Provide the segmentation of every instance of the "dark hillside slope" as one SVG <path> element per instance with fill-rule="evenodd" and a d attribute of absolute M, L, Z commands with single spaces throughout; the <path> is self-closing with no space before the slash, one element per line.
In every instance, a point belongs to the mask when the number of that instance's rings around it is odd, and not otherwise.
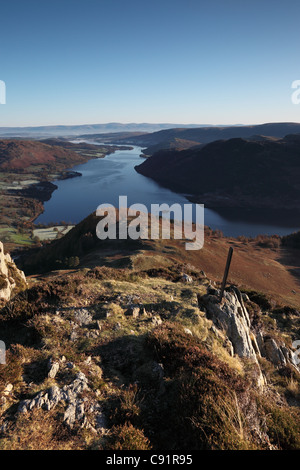
<path fill-rule="evenodd" d="M 299 136 L 289 136 L 278 141 L 251 141 L 240 138 L 213 142 L 200 149 L 190 149 L 182 151 L 160 151 L 136 167 L 136 171 L 155 180 L 161 184 L 179 192 L 183 192 L 196 197 L 197 201 L 212 207 L 283 207 L 290 209 L 300 207 L 300 141 Z"/>
<path fill-rule="evenodd" d="M 288 134 L 296 134 L 300 133 L 300 123 L 267 123 L 265 124 L 246 126 L 209 127 L 187 128 L 176 128 L 164 130 L 130 138 L 130 143 L 142 146 L 150 146 L 170 141 L 176 138 L 206 144 L 218 140 L 236 138 L 248 138 L 254 135 L 262 135 L 268 137 L 273 137 L 282 138 Z M 126 138 L 120 140 L 120 142 L 126 143 Z"/>

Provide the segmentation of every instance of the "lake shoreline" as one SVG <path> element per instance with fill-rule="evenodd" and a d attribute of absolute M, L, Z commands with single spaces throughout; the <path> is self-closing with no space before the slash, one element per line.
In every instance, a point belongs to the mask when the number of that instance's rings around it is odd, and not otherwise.
<path fill-rule="evenodd" d="M 59 187 L 59 191 L 64 191 L 65 196 L 56 192 L 53 203 L 48 204 L 46 211 L 50 211 L 48 216 L 40 218 L 38 222 L 47 224 L 51 220 L 67 220 L 74 224 L 78 223 L 101 204 L 106 203 L 116 205 L 120 194 L 128 195 L 128 201 L 129 207 L 134 203 L 146 203 L 147 207 L 151 203 L 186 204 L 190 203 L 205 204 L 205 225 L 215 230 L 221 230 L 225 236 L 233 237 L 244 236 L 254 237 L 259 234 L 268 235 L 277 235 L 281 236 L 299 230 L 295 223 L 296 216 L 294 210 L 288 211 L 277 210 L 277 207 L 263 207 L 257 208 L 252 206 L 234 207 L 234 203 L 220 204 L 215 204 L 212 198 L 206 197 L 202 200 L 196 196 L 172 190 L 156 182 L 151 178 L 139 174 L 135 167 L 141 158 L 142 147 L 135 147 L 130 151 L 123 151 L 119 149 L 111 155 L 110 159 L 102 159 L 99 166 L 95 160 L 90 160 L 86 164 L 77 166 L 71 169 L 85 174 L 77 180 L 76 191 L 71 182 Z M 73 200 L 73 196 L 77 198 L 77 190 L 82 193 L 82 199 L 77 201 L 77 206 L 87 207 L 86 211 L 75 211 L 67 204 L 66 199 Z M 55 218 L 55 206 L 65 205 L 65 212 Z M 284 218 L 284 212 L 289 212 Z M 90 201 L 95 201 L 91 206 Z M 88 197 L 85 193 L 91 193 Z"/>

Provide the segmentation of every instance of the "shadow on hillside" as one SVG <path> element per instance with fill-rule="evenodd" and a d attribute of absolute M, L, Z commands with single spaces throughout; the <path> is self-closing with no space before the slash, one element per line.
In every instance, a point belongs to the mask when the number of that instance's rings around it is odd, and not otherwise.
<path fill-rule="evenodd" d="M 97 346 L 93 354 L 100 355 L 105 375 L 108 378 L 117 384 L 121 385 L 123 384 L 128 385 L 134 381 L 137 369 L 142 366 L 151 359 L 151 355 L 146 346 L 146 336 L 144 335 L 135 336 L 133 333 L 128 335 L 111 339 L 107 343 Z"/>
<path fill-rule="evenodd" d="M 285 266 L 289 273 L 295 278 L 296 282 L 299 286 L 300 288 L 300 251 L 299 249 L 291 248 L 284 248 L 280 250 L 280 255 L 278 258 L 278 262 Z"/>

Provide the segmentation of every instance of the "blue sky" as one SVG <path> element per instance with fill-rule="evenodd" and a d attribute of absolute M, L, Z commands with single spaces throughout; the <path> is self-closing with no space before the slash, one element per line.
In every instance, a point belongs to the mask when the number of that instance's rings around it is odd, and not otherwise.
<path fill-rule="evenodd" d="M 139 0 L 11 0 L 0 4 L 0 80 L 5 81 L 7 89 L 7 104 L 0 106 L 0 126 L 15 126 L 100 123 L 113 122 L 154 122 L 213 124 L 244 124 L 285 121 L 300 122 L 300 106 L 291 102 L 291 85 L 294 80 L 300 80 L 299 46 L 300 42 L 300 1 L 265 0 L 246 2 L 239 0 Z"/>

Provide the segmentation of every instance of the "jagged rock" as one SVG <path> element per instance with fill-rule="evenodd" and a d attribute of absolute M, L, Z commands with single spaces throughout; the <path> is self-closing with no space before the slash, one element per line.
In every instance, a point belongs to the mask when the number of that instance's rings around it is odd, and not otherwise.
<path fill-rule="evenodd" d="M 0 365 L 2 365 L 6 364 L 6 345 L 4 341 L 0 340 Z"/>
<path fill-rule="evenodd" d="M 264 357 L 278 367 L 284 367 L 287 365 L 289 365 L 297 370 L 297 372 L 300 372 L 297 362 L 294 357 L 293 352 L 287 347 L 284 344 L 280 345 L 277 344 L 274 338 L 270 338 L 269 336 L 264 336 L 262 331 L 258 331 L 256 334 L 256 339 L 258 347 L 262 357 Z"/>
<path fill-rule="evenodd" d="M 248 313 L 243 303 L 242 297 L 237 289 L 236 289 L 231 292 L 224 292 L 222 303 L 220 305 L 218 296 L 209 294 L 205 295 L 201 299 L 206 309 L 206 314 L 208 318 L 212 320 L 216 327 L 224 332 L 232 344 L 235 353 L 241 357 L 247 357 L 257 362 L 256 353 L 251 340 L 250 322 Z"/>
<path fill-rule="evenodd" d="M 189 283 L 193 282 L 193 281 L 192 277 L 185 273 L 183 273 L 182 276 L 182 281 L 185 282 Z"/>
<path fill-rule="evenodd" d="M 220 291 L 218 290 L 214 287 L 210 285 L 209 285 L 207 289 L 207 293 L 210 295 L 219 295 Z"/>
<path fill-rule="evenodd" d="M 61 391 L 59 387 L 58 386 L 54 386 L 49 389 L 48 394 L 49 401 L 51 408 L 56 406 L 62 398 Z"/>
<path fill-rule="evenodd" d="M 56 375 L 58 371 L 60 366 L 59 367 L 59 362 L 55 361 L 54 363 L 50 358 L 48 365 L 48 377 L 51 378 L 55 378 Z"/>
<path fill-rule="evenodd" d="M 283 344 L 280 348 L 288 364 L 297 370 L 298 374 L 300 372 L 299 363 L 297 356 L 288 348 L 284 345 Z"/>
<path fill-rule="evenodd" d="M 275 340 L 271 338 L 269 338 L 264 342 L 266 358 L 271 361 L 274 365 L 279 366 L 285 366 L 287 363 L 286 359 L 281 349 L 277 344 Z"/>
<path fill-rule="evenodd" d="M 93 319 L 92 315 L 85 309 L 75 310 L 75 321 L 81 326 L 87 325 L 91 323 L 92 323 Z"/>
<path fill-rule="evenodd" d="M 15 264 L 12 260 L 9 254 L 4 254 L 4 247 L 2 242 L 0 242 L 0 301 L 6 302 L 10 300 L 13 290 L 17 287 L 18 284 L 26 286 L 26 279 L 24 273 L 17 268 Z"/>
<path fill-rule="evenodd" d="M 191 335 L 192 337 L 193 334 L 191 330 L 187 328 L 184 328 L 185 333 Z"/>
<path fill-rule="evenodd" d="M 154 315 L 151 321 L 154 326 L 158 326 L 162 324 L 162 320 L 161 320 L 160 316 L 156 315 L 155 317 Z"/>
<path fill-rule="evenodd" d="M 4 252 L 4 247 L 2 242 L 0 242 L 0 271 L 4 276 L 8 277 L 8 268 L 7 263 L 12 261 L 10 255 L 5 255 Z"/>
<path fill-rule="evenodd" d="M 234 349 L 232 344 L 228 337 L 225 335 L 218 329 L 213 325 L 212 325 L 210 329 L 215 335 L 219 340 L 221 340 L 223 347 L 227 350 L 231 357 L 235 356 L 234 355 Z"/>
<path fill-rule="evenodd" d="M 260 329 L 257 333 L 256 331 L 256 342 L 258 346 L 261 356 L 265 356 L 265 353 L 264 338 L 261 330 Z"/>
<path fill-rule="evenodd" d="M 134 318 L 138 318 L 140 314 L 140 307 L 136 305 L 131 305 L 127 310 L 125 314 L 128 316 L 132 316 Z"/>
<path fill-rule="evenodd" d="M 273 338 L 265 337 L 261 330 L 255 332 L 251 330 L 251 324 L 249 316 L 244 304 L 242 295 L 237 288 L 232 288 L 231 292 L 224 291 L 223 301 L 219 304 L 219 292 L 214 295 L 209 287 L 208 294 L 198 298 L 198 302 L 200 309 L 204 305 L 206 309 L 206 314 L 209 319 L 213 321 L 214 325 L 212 329 L 216 335 L 220 337 L 224 334 L 229 342 L 226 347 L 226 341 L 224 341 L 223 346 L 230 350 L 230 343 L 232 344 L 234 353 L 241 357 L 246 357 L 252 359 L 258 364 L 257 358 L 262 356 L 265 357 L 277 367 L 283 367 L 289 364 L 299 370 L 293 359 L 293 355 L 291 351 L 283 345 L 279 346 Z M 259 368 L 257 385 L 263 387 L 266 382 Z"/>
<path fill-rule="evenodd" d="M 21 413 L 25 413 L 30 409 L 29 406 L 32 402 L 31 400 L 24 400 L 19 404 L 18 408 L 18 412 Z"/>
<path fill-rule="evenodd" d="M 83 427 L 93 428 L 86 415 L 87 412 L 92 414 L 93 419 L 95 422 L 95 429 L 97 430 L 105 427 L 105 418 L 102 412 L 101 406 L 97 403 L 85 403 L 85 399 L 82 399 L 80 395 L 83 391 L 88 389 L 88 378 L 81 372 L 79 372 L 72 383 L 61 388 L 54 386 L 45 391 L 40 392 L 31 400 L 25 400 L 19 403 L 18 413 L 25 413 L 35 408 L 41 408 L 47 411 L 51 410 L 59 403 L 63 401 L 67 404 L 63 420 L 71 428 L 76 424 L 77 424 Z"/>
<path fill-rule="evenodd" d="M 8 384 L 5 388 L 3 392 L 4 395 L 8 395 L 12 392 L 13 388 L 13 385 L 12 384 Z"/>
<path fill-rule="evenodd" d="M 98 337 L 100 334 L 101 333 L 97 330 L 98 331 L 90 331 L 86 333 L 86 337 L 94 339 Z"/>
<path fill-rule="evenodd" d="M 68 426 L 72 428 L 74 426 L 76 419 L 76 402 L 73 402 L 69 404 L 64 414 L 63 420 Z"/>

